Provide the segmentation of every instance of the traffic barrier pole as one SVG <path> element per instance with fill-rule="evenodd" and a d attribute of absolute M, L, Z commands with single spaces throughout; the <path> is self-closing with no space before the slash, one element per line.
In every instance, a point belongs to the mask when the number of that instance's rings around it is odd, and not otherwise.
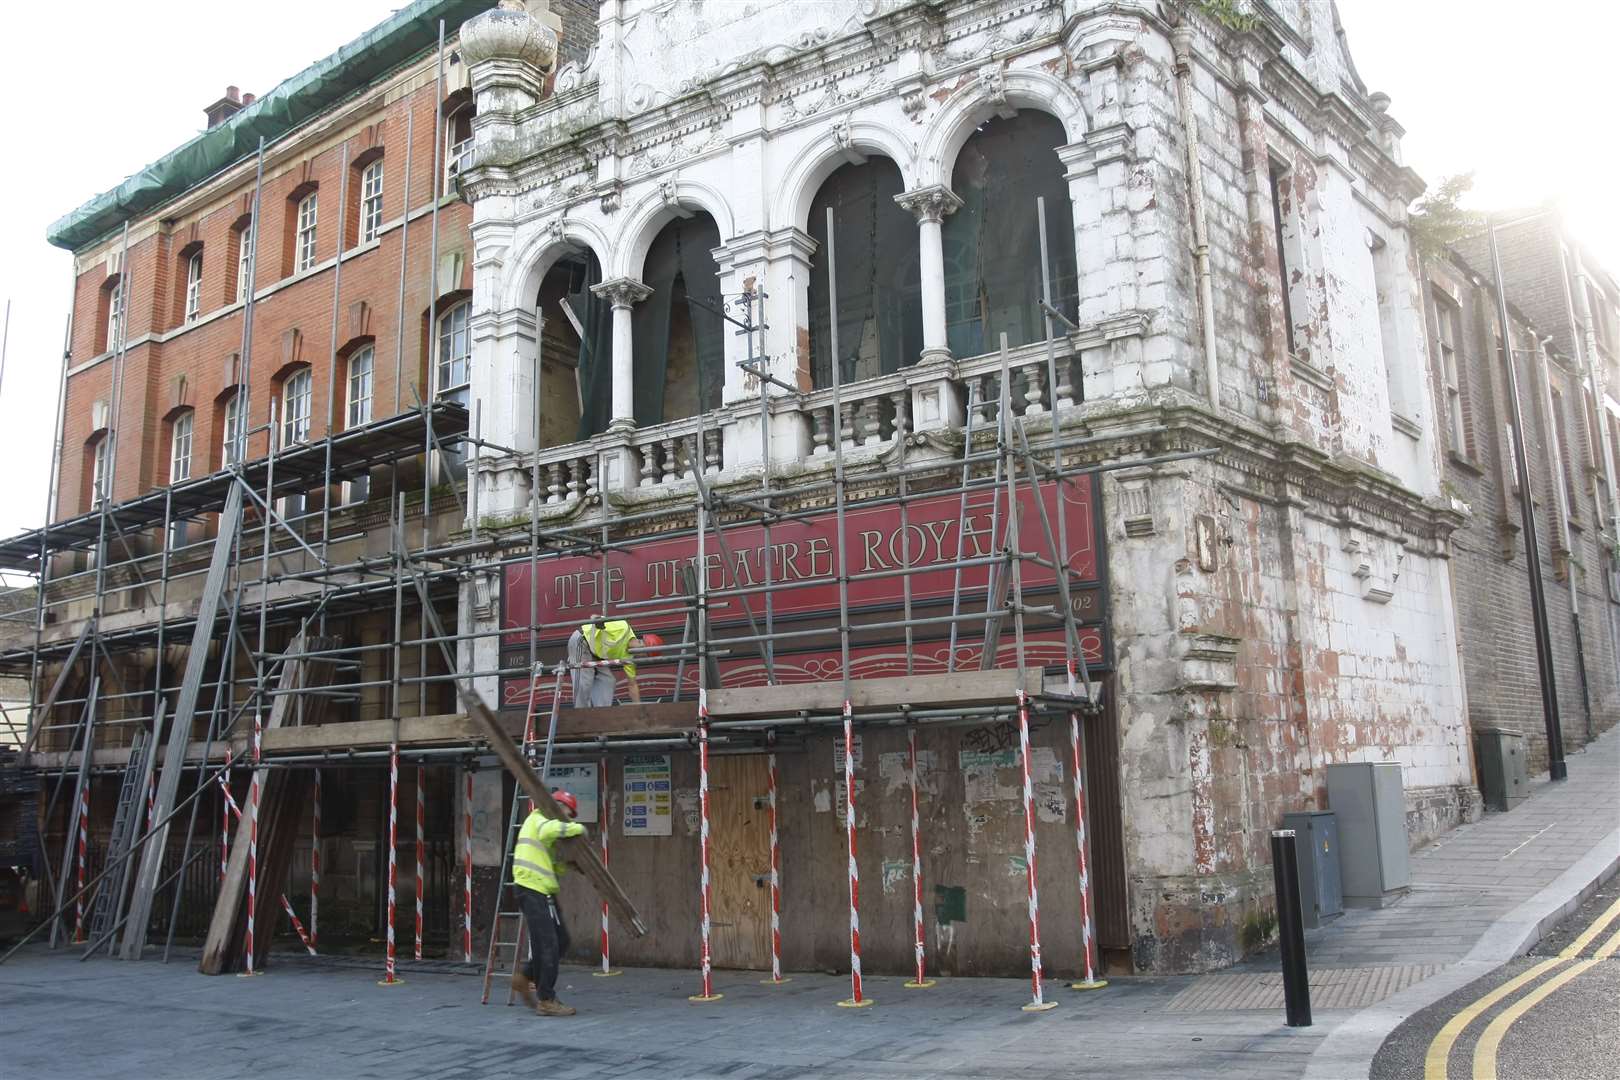
<path fill-rule="evenodd" d="M 1296 834 L 1294 830 L 1283 829 L 1271 831 L 1271 846 L 1281 962 L 1285 1000 L 1286 1025 L 1290 1027 L 1312 1027 L 1312 1016 L 1297 865 Z"/>
<path fill-rule="evenodd" d="M 1084 790 L 1084 769 L 1083 734 L 1078 714 L 1072 710 L 1069 715 L 1078 874 L 1082 926 L 1083 978 L 1070 984 L 1071 989 L 1084 991 L 1105 988 L 1108 981 L 1097 977 L 1091 881 L 1089 877 L 1088 844 L 1085 820 L 1087 808 Z M 1068 667 L 1068 692 L 1071 697 L 1077 696 L 1075 663 L 1070 661 Z"/>
<path fill-rule="evenodd" d="M 863 996 L 860 945 L 859 910 L 859 880 L 856 853 L 853 730 L 852 703 L 846 698 L 843 707 L 845 802 L 846 832 L 848 857 L 849 895 L 849 917 L 851 960 L 851 998 L 837 1002 L 840 1007 L 859 1008 L 870 1006 L 873 1001 Z"/>
<path fill-rule="evenodd" d="M 472 852 L 473 830 L 473 773 L 469 768 L 465 773 L 464 828 L 463 862 L 464 868 L 464 896 L 463 929 L 464 963 L 473 963 L 472 918 L 473 869 Z"/>
<path fill-rule="evenodd" d="M 1044 1011 L 1054 1007 L 1056 1003 L 1043 1000 L 1043 976 L 1039 930 L 1039 915 L 1036 858 L 1034 832 L 1034 806 L 1031 770 L 1028 699 L 1024 690 L 1020 689 L 1017 695 L 1023 796 L 1025 839 L 1025 854 L 1030 932 L 1030 951 L 1032 975 L 1032 1001 L 1023 1007 L 1024 1012 Z"/>
<path fill-rule="evenodd" d="M 293 928 L 311 957 L 317 954 L 311 935 L 304 927 L 298 919 L 290 902 L 283 893 L 280 900 L 285 912 L 289 919 Z"/>
<path fill-rule="evenodd" d="M 385 978 L 377 984 L 383 986 L 399 985 L 404 981 L 396 977 L 396 948 L 395 927 L 397 900 L 397 813 L 399 770 L 399 749 L 396 741 L 390 747 L 389 834 Z"/>
<path fill-rule="evenodd" d="M 918 776 L 915 726 L 907 728 L 908 766 L 911 808 L 910 825 L 912 848 L 912 866 L 914 913 L 914 946 L 915 974 L 914 979 L 903 984 L 905 988 L 927 988 L 935 985 L 935 980 L 926 978 L 925 949 L 925 930 L 923 910 L 918 799 Z"/>
<path fill-rule="evenodd" d="M 314 772 L 312 803 L 312 831 L 310 897 L 311 912 L 307 945 L 312 955 L 315 953 L 318 939 L 318 901 L 320 866 L 321 813 L 321 770 L 317 768 Z M 290 903 L 288 909 L 291 915 Z"/>
<path fill-rule="evenodd" d="M 771 904 L 770 923 L 771 945 L 771 978 L 760 981 L 765 985 L 777 985 L 790 980 L 782 976 L 780 953 L 781 940 L 780 931 L 780 853 L 777 800 L 779 787 L 776 755 L 772 752 L 768 757 L 768 803 L 770 838 L 770 894 Z"/>
<path fill-rule="evenodd" d="M 416 772 L 415 808 L 416 816 L 415 926 L 414 959 L 419 960 L 423 959 L 424 907 L 425 817 L 425 785 L 426 771 L 424 766 L 418 765 Z"/>
<path fill-rule="evenodd" d="M 601 857 L 604 868 L 609 865 L 609 823 L 610 819 L 607 780 L 608 761 L 605 756 L 599 759 L 598 804 L 598 821 Z M 592 974 L 599 977 L 609 977 L 619 975 L 619 971 L 612 969 L 610 959 L 609 906 L 605 899 L 601 904 L 600 923 L 600 937 L 601 969 Z"/>
<path fill-rule="evenodd" d="M 713 993 L 710 943 L 711 917 L 709 784 L 709 724 L 706 689 L 699 687 L 699 726 L 698 730 L 700 785 L 700 899 L 701 933 L 700 953 L 702 986 L 700 994 L 688 997 L 692 1002 L 706 1002 L 719 1000 L 723 995 Z"/>
<path fill-rule="evenodd" d="M 74 943 L 81 943 L 86 940 L 84 895 L 87 877 L 87 852 L 89 817 L 88 780 L 81 786 L 77 846 L 77 877 L 78 896 L 75 902 L 75 918 Z"/>
<path fill-rule="evenodd" d="M 252 976 L 258 973 L 255 968 L 255 932 L 258 865 L 257 828 L 262 786 L 258 767 L 262 758 L 262 710 L 255 707 L 252 748 L 254 768 L 248 797 L 249 865 L 247 896 L 247 922 L 245 938 L 245 971 L 241 975 Z"/>

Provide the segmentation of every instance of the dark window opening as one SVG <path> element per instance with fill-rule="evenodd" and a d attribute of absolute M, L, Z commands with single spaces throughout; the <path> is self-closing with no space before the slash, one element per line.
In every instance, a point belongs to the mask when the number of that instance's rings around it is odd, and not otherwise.
<path fill-rule="evenodd" d="M 808 289 L 808 313 L 812 379 L 816 389 L 831 386 L 831 315 L 828 291 L 827 209 L 834 211 L 833 237 L 837 264 L 838 336 L 841 380 L 846 383 L 890 373 L 917 362 L 923 346 L 916 218 L 893 201 L 905 188 L 899 168 L 889 159 L 873 158 L 864 163 L 842 165 L 823 183 L 812 204 L 807 232 L 817 242 Z"/>
<path fill-rule="evenodd" d="M 601 281 L 600 267 L 594 254 L 586 252 L 563 258 L 553 265 L 542 280 L 537 297 L 537 309 L 543 325 L 540 347 L 541 369 L 540 448 L 558 446 L 599 433 L 606 425 L 610 382 L 611 306 L 591 293 L 589 287 Z M 594 407 L 600 398 L 600 414 L 586 408 L 587 393 Z"/>
<path fill-rule="evenodd" d="M 1013 347 L 1044 339 L 1041 250 L 1036 198 L 1044 198 L 1053 305 L 1069 319 L 1078 320 L 1078 281 L 1072 208 L 1063 166 L 1055 151 L 1068 142 L 1062 123 L 1047 113 L 1024 109 L 1011 119 L 994 118 L 979 128 L 963 146 L 952 171 L 951 186 L 963 205 L 945 220 L 943 230 L 947 344 L 958 359 L 996 350 L 1003 331 Z"/>
<path fill-rule="evenodd" d="M 1288 352 L 1292 355 L 1297 353 L 1291 295 L 1292 287 L 1291 278 L 1295 268 L 1290 265 L 1289 248 L 1294 237 L 1291 230 L 1285 229 L 1285 215 L 1287 170 L 1280 166 L 1273 164 L 1270 170 L 1271 193 L 1280 290 L 1283 309 L 1283 320 Z"/>
<path fill-rule="evenodd" d="M 644 427 L 691 416 L 720 407 L 724 386 L 724 325 L 718 313 L 722 303 L 717 266 L 711 251 L 722 243 L 718 228 L 710 215 L 701 212 L 669 222 L 656 236 L 646 257 L 641 281 L 653 291 L 633 309 L 634 376 L 633 409 L 636 426 Z"/>

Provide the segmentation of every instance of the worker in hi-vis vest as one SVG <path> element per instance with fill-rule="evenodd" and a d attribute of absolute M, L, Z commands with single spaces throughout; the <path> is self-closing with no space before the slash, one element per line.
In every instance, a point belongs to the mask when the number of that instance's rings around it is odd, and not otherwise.
<path fill-rule="evenodd" d="M 572 674 L 572 698 L 574 707 L 605 707 L 615 704 L 617 681 L 614 667 L 622 666 L 627 679 L 629 699 L 638 704 L 641 700 L 636 666 L 631 657 L 631 649 L 664 644 L 660 635 L 650 633 L 639 639 L 626 620 L 609 620 L 601 623 L 584 623 L 571 634 L 567 643 L 567 660 Z M 593 661 L 623 661 L 615 666 L 594 666 Z"/>
<path fill-rule="evenodd" d="M 520 965 L 515 964 L 511 980 L 514 991 L 541 1016 L 572 1016 L 576 1011 L 555 998 L 560 958 L 570 943 L 557 902 L 560 878 L 566 869 L 554 855 L 554 844 L 560 839 L 585 834 L 585 827 L 572 820 L 579 813 L 575 796 L 565 790 L 553 790 L 552 797 L 568 816 L 568 820 L 548 819 L 536 805 L 524 821 L 512 854 L 513 880 L 529 936 L 530 956 Z"/>

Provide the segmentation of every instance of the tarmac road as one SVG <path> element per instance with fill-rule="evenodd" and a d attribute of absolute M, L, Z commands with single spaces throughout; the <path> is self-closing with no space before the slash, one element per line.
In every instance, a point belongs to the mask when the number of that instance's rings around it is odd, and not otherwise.
<path fill-rule="evenodd" d="M 1620 1077 L 1620 879 L 1615 877 L 1526 954 L 1407 1019 L 1386 1040 L 1374 1058 L 1372 1080 L 1613 1080 Z"/>

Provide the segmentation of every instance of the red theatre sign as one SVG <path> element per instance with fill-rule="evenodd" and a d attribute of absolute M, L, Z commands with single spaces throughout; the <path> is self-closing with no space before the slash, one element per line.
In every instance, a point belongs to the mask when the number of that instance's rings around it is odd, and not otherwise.
<path fill-rule="evenodd" d="M 899 621 L 908 575 L 914 616 L 949 614 L 952 595 L 960 591 L 960 612 L 984 611 L 992 565 L 958 566 L 956 560 L 993 556 L 1005 546 L 1008 530 L 1005 492 L 970 493 L 965 514 L 958 493 L 911 499 L 904 518 L 895 504 L 847 508 L 844 534 L 852 624 L 851 673 L 854 678 L 901 674 L 907 669 L 903 629 L 862 629 L 858 623 Z M 685 568 L 698 566 L 697 536 L 689 529 L 600 555 L 537 558 L 533 564 L 526 558 L 503 565 L 502 589 L 503 667 L 526 664 L 528 627 L 536 625 L 537 656 L 554 663 L 573 625 L 603 613 L 628 619 L 639 632 L 657 630 L 672 642 L 680 641 L 687 619 L 677 608 L 685 598 Z M 778 683 L 839 678 L 836 516 L 831 509 L 809 518 L 772 525 L 768 548 L 763 525 L 726 526 L 723 549 L 712 528 L 705 540 L 705 572 L 710 593 L 771 586 L 771 612 L 777 632 L 827 627 L 827 637 L 780 639 L 773 663 Z M 1096 668 L 1106 660 L 1100 526 L 1092 476 L 1070 481 L 1060 503 L 1055 483 L 1039 487 L 1055 535 L 1061 519 L 1066 527 L 1070 581 L 1086 662 Z M 765 595 L 756 592 L 743 596 L 716 596 L 711 613 L 712 634 L 718 638 L 751 634 L 745 603 L 764 632 Z M 1026 620 L 1028 663 L 1060 666 L 1066 660 L 1061 623 L 1051 618 Z M 950 625 L 936 622 L 913 631 L 912 670 L 918 673 L 946 670 Z M 754 643 L 734 643 L 719 665 L 726 686 L 762 685 L 767 681 L 765 666 Z M 1020 487 L 1016 516 L 1021 550 L 1051 560 L 1054 555 L 1028 485 Z M 1027 559 L 1020 564 L 1026 602 L 1056 603 L 1054 572 Z M 956 667 L 978 666 L 986 625 L 977 620 L 958 624 Z M 640 678 L 644 697 L 666 695 L 674 689 L 675 663 L 643 663 Z M 502 688 L 503 707 L 523 707 L 526 679 L 510 679 Z M 1012 627 L 1008 623 L 998 642 L 996 667 L 1015 664 Z M 696 687 L 696 665 L 686 665 L 686 694 Z M 922 569 L 909 575 L 886 573 L 908 564 Z"/>

